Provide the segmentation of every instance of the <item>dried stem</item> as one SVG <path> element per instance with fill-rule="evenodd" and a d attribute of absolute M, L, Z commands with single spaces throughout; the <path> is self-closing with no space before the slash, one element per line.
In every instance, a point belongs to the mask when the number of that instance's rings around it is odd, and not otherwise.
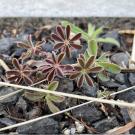
<path fill-rule="evenodd" d="M 89 101 L 84 103 L 83 103 L 69 108 L 55 113 L 48 115 L 43 116 L 30 120 L 16 124 L 2 128 L 1 127 L 0 131 L 2 131 L 14 128 L 28 124 L 35 122 L 36 122 L 45 118 L 47 118 L 61 114 L 72 110 L 83 106 L 86 105 L 87 105 L 94 102 L 95 101 Z M 111 94 L 109 95 L 111 96 L 116 95 L 127 91 L 131 89 L 135 88 L 135 86 L 133 86 L 119 91 L 117 92 L 115 92 Z M 105 98 L 106 97 L 102 97 L 101 99 Z"/>
<path fill-rule="evenodd" d="M 97 102 L 110 104 L 115 105 L 127 107 L 135 107 L 135 104 L 133 103 L 128 103 L 123 101 L 119 101 L 111 100 L 103 99 L 91 97 L 78 95 L 72 94 L 61 92 L 47 90 L 39 88 L 26 86 L 19 85 L 7 83 L 5 82 L 0 82 L 0 85 L 13 87 L 16 88 L 20 88 L 31 91 L 43 92 L 46 93 L 63 96 L 67 97 L 81 99 L 86 100 L 90 101 L 89 100 Z"/>

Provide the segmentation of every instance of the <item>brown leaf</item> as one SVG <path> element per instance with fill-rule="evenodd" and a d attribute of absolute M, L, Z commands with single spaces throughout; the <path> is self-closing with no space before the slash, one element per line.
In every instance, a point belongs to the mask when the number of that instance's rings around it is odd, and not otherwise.
<path fill-rule="evenodd" d="M 86 74 L 85 75 L 85 79 L 88 85 L 90 86 L 94 86 L 93 82 L 90 76 Z"/>
<path fill-rule="evenodd" d="M 54 79 L 55 73 L 55 69 L 51 70 L 53 71 L 49 71 L 51 72 L 47 75 L 47 79 L 48 81 L 52 81 Z"/>
<path fill-rule="evenodd" d="M 23 77 L 25 84 L 32 85 L 33 83 L 33 81 L 28 77 L 24 75 Z"/>
<path fill-rule="evenodd" d="M 56 41 L 60 42 L 63 41 L 59 36 L 55 34 L 51 34 L 51 38 Z"/>
<path fill-rule="evenodd" d="M 73 80 L 77 78 L 80 74 L 80 72 L 75 72 L 77 73 L 73 73 L 70 77 L 71 80 Z"/>
<path fill-rule="evenodd" d="M 57 26 L 56 31 L 59 36 L 63 39 L 65 39 L 64 32 L 61 26 Z"/>
<path fill-rule="evenodd" d="M 65 54 L 64 56 L 64 53 L 60 53 L 58 56 L 58 63 L 62 63 L 61 62 L 64 58 Z"/>
<path fill-rule="evenodd" d="M 102 71 L 104 69 L 102 67 L 98 66 L 99 67 L 94 67 L 89 70 L 90 73 L 97 73 Z"/>
<path fill-rule="evenodd" d="M 70 41 L 75 41 L 80 39 L 81 35 L 81 33 L 79 33 L 73 37 Z"/>
<path fill-rule="evenodd" d="M 17 46 L 21 48 L 27 49 L 31 48 L 29 45 L 22 42 L 17 42 Z"/>
<path fill-rule="evenodd" d="M 21 68 L 19 63 L 17 59 L 15 58 L 13 58 L 12 63 L 15 67 L 16 68 L 20 70 Z"/>
<path fill-rule="evenodd" d="M 77 86 L 80 87 L 83 85 L 84 77 L 82 74 L 80 78 L 78 78 L 77 82 Z"/>
<path fill-rule="evenodd" d="M 94 64 L 95 58 L 95 56 L 91 56 L 88 60 L 85 65 L 85 68 L 89 68 L 90 67 Z"/>
<path fill-rule="evenodd" d="M 66 55 L 69 59 L 71 57 L 71 53 L 69 48 L 70 47 L 66 46 Z"/>
<path fill-rule="evenodd" d="M 63 47 L 64 43 L 57 43 L 56 45 L 55 43 L 54 49 L 61 49 L 59 48 Z"/>
<path fill-rule="evenodd" d="M 116 135 L 117 133 L 117 135 L 125 133 L 131 129 L 135 127 L 135 122 L 130 122 L 124 126 L 118 127 L 110 130 L 106 132 L 107 134 L 112 135 Z"/>
<path fill-rule="evenodd" d="M 70 44 L 73 48 L 77 49 L 81 49 L 83 47 L 81 45 L 73 43 Z"/>
<path fill-rule="evenodd" d="M 16 75 L 18 75 L 19 71 L 15 70 L 11 70 L 6 72 L 7 76 Z"/>
<path fill-rule="evenodd" d="M 69 39 L 71 30 L 70 29 L 70 25 L 67 25 L 66 30 L 66 38 Z"/>
<path fill-rule="evenodd" d="M 79 64 L 83 69 L 85 65 L 85 64 L 82 58 L 78 58 L 77 60 Z"/>

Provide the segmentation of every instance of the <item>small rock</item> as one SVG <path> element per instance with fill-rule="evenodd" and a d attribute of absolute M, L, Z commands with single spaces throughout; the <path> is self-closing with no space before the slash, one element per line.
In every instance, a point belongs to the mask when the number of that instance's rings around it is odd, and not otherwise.
<path fill-rule="evenodd" d="M 135 85 L 135 73 L 130 73 L 129 76 L 129 80 L 131 84 L 131 85 Z"/>
<path fill-rule="evenodd" d="M 121 73 L 117 74 L 116 73 L 115 79 L 116 81 L 122 84 L 126 83 L 125 82 L 125 75 Z"/>
<path fill-rule="evenodd" d="M 11 125 L 16 124 L 16 122 L 8 118 L 0 118 L 0 123 L 6 126 L 10 126 Z"/>
<path fill-rule="evenodd" d="M 93 124 L 97 131 L 101 133 L 102 133 L 114 128 L 115 127 L 119 126 L 119 124 L 115 116 L 108 119 L 109 118 L 107 118 L 97 122 Z"/>
<path fill-rule="evenodd" d="M 73 116 L 77 118 L 81 118 L 85 121 L 91 123 L 96 121 L 102 118 L 103 116 L 102 117 L 102 112 L 98 110 L 95 106 L 91 105 L 92 106 L 88 105 L 85 105 L 85 106 L 78 108 L 74 109 L 72 112 Z"/>
<path fill-rule="evenodd" d="M 53 49 L 54 45 L 48 42 L 46 44 L 45 42 L 42 46 L 43 50 L 47 52 L 51 52 L 55 50 Z"/>
<path fill-rule="evenodd" d="M 11 49 L 11 47 L 12 47 L 16 44 L 14 44 L 17 40 L 14 38 L 2 38 L 4 39 L 0 39 L 0 55 L 2 53 L 9 54 Z"/>
<path fill-rule="evenodd" d="M 111 60 L 115 63 L 122 67 L 124 67 L 124 68 L 128 66 L 129 60 L 129 58 L 127 54 L 122 52 L 121 53 L 117 53 L 113 55 L 112 54 Z"/>
<path fill-rule="evenodd" d="M 31 119 L 41 116 L 42 112 L 42 110 L 38 107 L 34 107 L 31 111 L 27 112 L 26 115 L 27 119 Z"/>
<path fill-rule="evenodd" d="M 59 128 L 58 122 L 54 120 L 51 118 L 45 118 L 47 119 L 43 119 L 39 121 L 26 125 L 22 126 L 17 128 L 16 132 L 18 132 L 20 134 L 58 134 Z"/>
<path fill-rule="evenodd" d="M 21 109 L 25 112 L 27 108 L 27 102 L 21 97 L 20 97 L 16 104 L 17 107 Z"/>
<path fill-rule="evenodd" d="M 13 104 L 17 101 L 18 97 L 18 94 L 16 94 L 14 95 L 9 98 L 5 98 L 5 99 L 0 101 L 0 103 L 4 103 L 4 104 L 8 103 Z M 15 91 L 16 90 L 10 87 L 0 87 L 0 96 L 5 96 L 3 95 L 9 94 Z"/>
<path fill-rule="evenodd" d="M 113 88 L 111 89 L 116 88 L 117 88 L 121 86 L 120 84 L 113 81 L 102 81 L 101 84 L 106 87 L 109 88 Z"/>
<path fill-rule="evenodd" d="M 112 38 L 118 41 L 119 41 L 119 35 L 117 31 L 113 31 L 109 32 L 104 35 L 103 34 L 103 38 Z M 116 45 L 108 43 L 103 43 L 102 46 L 103 51 L 107 52 L 105 51 L 112 51 L 115 47 L 116 49 Z"/>
<path fill-rule="evenodd" d="M 127 123 L 131 121 L 131 119 L 128 112 L 127 108 L 120 108 L 120 112 L 123 118 L 125 123 Z"/>
<path fill-rule="evenodd" d="M 132 89 L 126 92 L 121 93 L 116 95 L 116 98 L 122 100 L 129 102 L 131 102 L 135 101 L 135 89 Z M 122 90 L 127 88 L 127 86 L 125 85 L 123 85 L 119 87 L 118 90 Z"/>
<path fill-rule="evenodd" d="M 68 79 L 69 78 L 62 78 L 61 80 L 60 78 L 59 85 L 57 91 L 65 92 L 70 93 L 74 90 L 73 81 Z"/>
<path fill-rule="evenodd" d="M 89 84 L 85 84 L 85 82 L 81 88 L 82 93 L 88 96 L 96 97 L 98 88 L 97 89 L 97 85 L 92 86 L 94 87 L 87 85 Z"/>

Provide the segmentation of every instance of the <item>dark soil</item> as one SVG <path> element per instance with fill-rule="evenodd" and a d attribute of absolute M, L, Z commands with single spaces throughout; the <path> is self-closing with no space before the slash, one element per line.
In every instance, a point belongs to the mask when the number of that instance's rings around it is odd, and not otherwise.
<path fill-rule="evenodd" d="M 60 23 L 61 20 L 68 20 L 75 23 L 76 25 L 85 30 L 87 30 L 87 25 L 89 21 L 97 27 L 104 26 L 105 33 L 100 36 L 106 37 L 110 37 L 114 38 L 120 42 L 121 47 L 119 49 L 113 45 L 109 45 L 101 44 L 101 50 L 104 52 L 109 52 L 111 53 L 110 57 L 111 61 L 121 66 L 124 66 L 128 68 L 129 54 L 130 56 L 133 39 L 133 35 L 122 35 L 118 34 L 119 30 L 131 29 L 135 29 L 135 19 L 131 18 L 2 18 L 0 21 L 0 56 L 10 67 L 11 63 L 11 59 L 14 57 L 19 58 L 23 49 L 18 49 L 16 46 L 15 41 L 22 41 L 26 40 L 27 35 L 30 34 L 34 35 L 37 40 L 41 40 L 44 39 L 48 40 L 50 33 L 54 31 L 56 25 Z M 6 131 L 1 133 L 7 133 L 16 132 L 20 134 L 59 134 L 63 133 L 67 129 L 73 133 L 76 128 L 75 123 L 75 119 L 82 121 L 87 125 L 81 133 L 87 134 L 88 133 L 94 134 L 99 133 L 104 133 L 109 130 L 119 126 L 125 125 L 127 123 L 131 120 L 126 108 L 121 108 L 117 106 L 113 106 L 104 104 L 103 106 L 106 108 L 106 112 L 101 108 L 102 104 L 93 103 L 76 109 L 69 112 L 71 116 L 67 116 L 66 114 L 62 114 L 57 116 L 41 120 L 32 124 L 27 125 Z M 1 101 L 0 102 L 0 128 L 11 125 L 31 119 L 44 115 L 50 114 L 49 110 L 45 103 L 41 102 L 35 103 L 31 102 L 22 95 L 24 93 L 20 93 L 12 97 Z M 104 82 L 97 80 L 94 87 L 92 87 L 85 85 L 80 89 L 77 88 L 75 82 L 68 79 L 60 79 L 60 85 L 58 91 L 96 97 L 99 90 L 103 91 L 105 90 L 109 92 L 118 91 L 125 88 L 135 85 L 135 73 L 130 73 L 126 72 L 118 74 L 114 75 L 111 75 L 111 80 Z M 135 91 L 131 89 L 131 91 L 117 95 L 114 99 L 118 99 L 130 102 L 135 102 Z M 67 98 L 63 103 L 58 104 L 59 108 L 62 110 L 81 103 L 85 101 Z M 0 87 L 0 96 L 7 94 L 14 91 L 14 88 Z M 53 48 L 52 44 L 48 41 L 43 47 L 44 50 L 51 52 Z M 3 80 L 5 74 L 4 70 L 0 66 L 0 72 L 1 80 Z M 70 63 L 74 63 L 74 57 L 79 54 L 74 54 L 72 59 Z M 130 133 L 135 134 L 135 130 L 130 131 Z M 48 24 L 49 28 L 42 28 Z M 66 64 L 70 61 L 64 61 Z"/>

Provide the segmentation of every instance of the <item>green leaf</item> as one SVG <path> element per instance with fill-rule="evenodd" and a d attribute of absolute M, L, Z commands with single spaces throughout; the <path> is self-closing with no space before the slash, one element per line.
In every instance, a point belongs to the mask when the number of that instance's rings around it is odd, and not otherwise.
<path fill-rule="evenodd" d="M 54 104 L 54 103 L 47 98 L 46 99 L 46 100 L 48 107 L 52 113 L 55 113 L 60 111 L 58 107 L 55 105 Z"/>
<path fill-rule="evenodd" d="M 109 62 L 109 60 L 106 56 L 108 55 L 105 53 L 101 55 L 96 61 L 97 62 Z"/>
<path fill-rule="evenodd" d="M 45 93 L 37 92 L 32 92 L 34 93 L 30 92 L 25 92 L 24 95 L 24 97 L 33 102 L 42 101 L 40 100 L 44 98 L 42 97 L 45 97 Z"/>
<path fill-rule="evenodd" d="M 86 61 L 90 58 L 90 56 L 88 52 L 88 49 L 86 49 L 86 51 L 84 53 L 84 57 Z"/>
<path fill-rule="evenodd" d="M 101 28 L 96 29 L 93 34 L 92 37 L 94 39 L 98 37 L 103 31 L 103 27 L 99 27 Z"/>
<path fill-rule="evenodd" d="M 92 37 L 93 34 L 95 30 L 95 26 L 90 23 L 88 25 L 88 34 L 89 38 Z"/>
<path fill-rule="evenodd" d="M 86 40 L 88 40 L 88 34 L 80 28 L 71 23 L 67 21 L 61 21 L 62 26 L 66 27 L 68 25 L 72 26 L 71 27 L 72 32 L 76 34 L 81 33 L 83 38 Z"/>
<path fill-rule="evenodd" d="M 64 101 L 65 97 L 61 96 L 56 96 L 52 94 L 50 94 L 46 96 L 50 99 L 50 100 L 54 102 L 59 103 Z"/>
<path fill-rule="evenodd" d="M 57 88 L 59 83 L 57 82 L 59 81 L 55 81 L 51 82 L 48 86 L 48 90 L 55 91 Z"/>
<path fill-rule="evenodd" d="M 101 66 L 107 71 L 115 74 L 120 73 L 121 69 L 119 66 L 113 63 L 103 62 L 97 62 L 97 64 Z"/>
<path fill-rule="evenodd" d="M 112 38 L 98 38 L 97 41 L 98 42 L 108 43 L 116 45 L 118 47 L 120 47 L 120 45 L 118 41 Z"/>
<path fill-rule="evenodd" d="M 88 51 L 90 52 L 87 52 L 91 55 L 92 55 L 96 56 L 97 55 L 98 47 L 97 42 L 94 40 L 92 40 L 88 42 Z"/>
<path fill-rule="evenodd" d="M 98 73 L 98 78 L 103 81 L 109 81 L 110 79 L 108 76 L 101 72 L 102 73 Z"/>

